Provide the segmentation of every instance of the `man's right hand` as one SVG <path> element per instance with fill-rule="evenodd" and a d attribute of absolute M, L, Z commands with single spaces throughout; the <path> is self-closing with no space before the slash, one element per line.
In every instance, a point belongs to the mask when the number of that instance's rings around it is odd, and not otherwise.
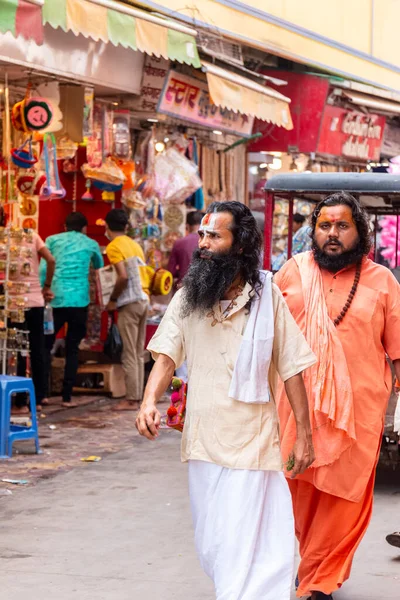
<path fill-rule="evenodd" d="M 160 413 L 154 404 L 150 405 L 146 405 L 142 404 L 142 406 L 137 416 L 135 424 L 137 429 L 140 434 L 150 440 L 154 440 L 158 437 L 159 433 L 158 431 L 160 426 L 161 418 Z"/>

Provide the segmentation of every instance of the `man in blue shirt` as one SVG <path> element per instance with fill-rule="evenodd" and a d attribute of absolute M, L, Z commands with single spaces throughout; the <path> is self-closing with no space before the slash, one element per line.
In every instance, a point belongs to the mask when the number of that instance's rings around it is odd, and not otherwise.
<path fill-rule="evenodd" d="M 86 326 L 90 296 L 89 275 L 91 265 L 96 269 L 103 267 L 103 258 L 98 243 L 86 236 L 87 226 L 87 219 L 82 213 L 76 212 L 67 216 L 65 223 L 66 232 L 46 238 L 46 246 L 57 261 L 51 288 L 55 298 L 51 303 L 53 310 L 55 331 L 53 336 L 48 335 L 46 368 L 48 376 L 51 362 L 50 353 L 56 335 L 66 323 L 68 327 L 65 342 L 66 360 L 62 393 L 63 405 L 67 407 L 75 406 L 71 401 L 72 392 L 78 368 L 78 357 L 80 341 L 86 336 Z M 46 265 L 41 263 L 41 276 L 44 281 L 46 274 Z"/>

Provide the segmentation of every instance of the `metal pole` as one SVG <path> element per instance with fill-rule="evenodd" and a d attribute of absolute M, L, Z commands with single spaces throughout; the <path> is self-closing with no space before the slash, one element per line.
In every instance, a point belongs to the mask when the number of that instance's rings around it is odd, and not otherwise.
<path fill-rule="evenodd" d="M 271 270 L 272 258 L 272 250 L 273 228 L 274 202 L 274 195 L 271 191 L 266 193 L 265 212 L 264 243 L 264 269 Z"/>
<path fill-rule="evenodd" d="M 288 235 L 287 254 L 288 260 L 290 259 L 292 255 L 293 235 L 293 221 L 294 201 L 292 195 L 289 200 L 289 204 L 288 225 Z"/>

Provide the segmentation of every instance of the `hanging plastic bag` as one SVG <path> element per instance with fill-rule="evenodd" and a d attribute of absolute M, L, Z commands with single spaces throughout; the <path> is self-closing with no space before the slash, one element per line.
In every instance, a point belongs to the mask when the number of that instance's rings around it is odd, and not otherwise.
<path fill-rule="evenodd" d="M 156 156 L 154 169 L 155 179 L 155 191 L 161 202 L 179 204 L 183 202 L 202 186 L 202 182 L 198 174 L 198 169 L 196 165 L 178 152 L 175 148 L 171 148 L 166 151 Z"/>
<path fill-rule="evenodd" d="M 119 362 L 121 358 L 123 346 L 122 339 L 117 325 L 114 320 L 113 316 L 111 324 L 107 337 L 107 338 L 104 344 L 103 353 L 107 356 L 114 362 Z"/>

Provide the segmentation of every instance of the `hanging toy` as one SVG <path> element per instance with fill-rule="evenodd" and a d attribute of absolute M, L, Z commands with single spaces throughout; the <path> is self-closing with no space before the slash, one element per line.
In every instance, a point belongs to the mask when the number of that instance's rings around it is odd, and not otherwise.
<path fill-rule="evenodd" d="M 39 97 L 31 97 L 30 99 L 25 101 L 25 105 L 23 109 L 25 123 L 27 128 L 32 131 L 39 131 L 47 128 L 51 123 L 53 116 L 53 110 L 50 104 L 46 99 Z"/>
<path fill-rule="evenodd" d="M 171 291 L 173 286 L 173 277 L 171 273 L 167 270 L 162 268 L 155 270 L 149 266 L 147 266 L 147 270 L 149 274 L 152 278 L 150 286 L 150 290 L 152 295 L 159 296 L 164 296 L 168 295 Z"/>
<path fill-rule="evenodd" d="M 32 217 L 33 216 L 37 213 L 37 204 L 33 198 L 31 197 L 25 197 L 20 204 L 20 213 L 24 216 L 28 217 L 28 216 Z"/>
<path fill-rule="evenodd" d="M 18 175 L 16 182 L 17 187 L 21 194 L 26 195 L 39 195 L 42 187 L 46 181 L 46 177 L 44 173 L 40 171 L 36 171 L 32 169 L 32 170 L 22 174 Z"/>
<path fill-rule="evenodd" d="M 90 179 L 86 179 L 85 186 L 86 190 L 84 194 L 82 196 L 81 200 L 86 201 L 92 201 L 95 199 L 94 198 L 90 191 L 91 187 L 91 181 Z"/>
<path fill-rule="evenodd" d="M 15 148 L 11 150 L 11 157 L 14 164 L 20 168 L 27 169 L 31 168 L 38 160 L 36 155 L 32 149 L 32 139 L 30 136 L 19 148 Z"/>
<path fill-rule="evenodd" d="M 166 423 L 168 427 L 173 428 L 181 432 L 183 431 L 186 410 L 187 388 L 187 384 L 181 378 L 173 377 L 171 384 L 172 391 L 171 398 L 171 404 L 167 411 L 167 419 Z"/>
<path fill-rule="evenodd" d="M 28 86 L 25 98 L 21 101 L 17 102 L 12 108 L 11 113 L 11 120 L 12 124 L 16 130 L 25 133 L 29 132 L 25 119 L 25 107 L 29 93 L 30 86 Z"/>
<path fill-rule="evenodd" d="M 41 191 L 41 199 L 49 199 L 64 198 L 66 194 L 65 190 L 62 186 L 60 181 L 57 160 L 56 141 L 53 133 L 45 133 L 43 141 L 43 150 L 45 162 L 46 182 Z"/>

